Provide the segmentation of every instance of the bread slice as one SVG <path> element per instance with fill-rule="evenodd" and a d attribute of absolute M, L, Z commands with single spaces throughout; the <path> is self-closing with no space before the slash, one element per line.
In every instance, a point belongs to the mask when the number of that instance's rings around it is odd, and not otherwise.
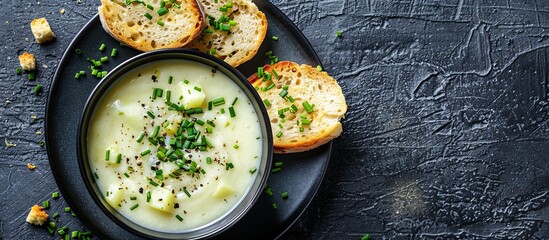
<path fill-rule="evenodd" d="M 160 15 L 158 11 L 161 9 L 161 4 L 162 0 L 138 1 L 112 0 L 101 0 L 102 5 L 98 7 L 98 11 L 103 28 L 112 36 L 119 41 L 136 49 L 143 51 L 149 51 L 164 48 L 176 48 L 181 47 L 187 44 L 200 34 L 204 24 L 204 16 L 196 0 L 177 0 L 172 3 L 166 3 L 165 8 L 169 10 L 166 14 Z M 149 9 L 148 6 L 154 9 Z"/>
<path fill-rule="evenodd" d="M 268 24 L 265 16 L 251 0 L 217 0 L 217 4 L 214 0 L 199 0 L 207 17 L 206 21 L 207 26 L 204 32 L 197 38 L 188 45 L 188 47 L 200 49 L 200 51 L 209 53 L 235 67 L 247 61 L 255 56 L 265 37 Z M 236 24 L 227 31 L 220 30 L 215 28 L 215 22 L 220 20 L 222 16 L 226 16 Z M 226 8 L 226 11 L 220 11 L 220 8 Z M 226 7 L 228 3 L 233 7 Z M 228 25 L 228 21 L 221 21 Z"/>
<path fill-rule="evenodd" d="M 55 35 L 51 29 L 51 28 L 46 18 L 37 18 L 39 19 L 35 19 L 30 23 L 32 33 L 35 38 L 36 42 L 40 44 L 45 43 L 55 38 Z"/>
<path fill-rule="evenodd" d="M 347 111 L 347 107 L 344 96 L 340 87 L 334 78 L 308 65 L 299 65 L 293 62 L 283 61 L 270 66 L 263 66 L 263 78 L 256 73 L 247 79 L 256 88 L 266 106 L 273 130 L 274 148 L 274 153 L 289 153 L 306 151 L 322 145 L 339 136 L 343 130 L 340 120 Z M 312 106 L 313 111 L 309 112 L 304 106 L 305 102 Z M 287 96 L 283 94 L 287 85 Z"/>

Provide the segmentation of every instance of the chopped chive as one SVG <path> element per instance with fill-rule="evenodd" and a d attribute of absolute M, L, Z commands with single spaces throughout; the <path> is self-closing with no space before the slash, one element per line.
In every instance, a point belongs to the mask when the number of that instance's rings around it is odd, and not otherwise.
<path fill-rule="evenodd" d="M 187 84 L 189 84 L 190 81 L 186 79 L 184 79 L 184 83 Z"/>
<path fill-rule="evenodd" d="M 164 22 L 160 20 L 158 20 L 157 23 L 158 25 L 163 26 L 164 26 Z"/>
<path fill-rule="evenodd" d="M 199 92 L 203 91 L 202 90 L 200 87 L 196 86 L 194 86 L 194 89 Z"/>
<path fill-rule="evenodd" d="M 103 51 L 106 47 L 107 46 L 103 43 L 102 43 L 99 48 L 100 51 Z"/>
<path fill-rule="evenodd" d="M 207 28 L 202 31 L 205 33 L 213 33 L 214 32 L 213 29 Z"/>
<path fill-rule="evenodd" d="M 122 154 L 118 154 L 116 159 L 116 163 L 120 163 L 122 159 Z"/>
<path fill-rule="evenodd" d="M 140 153 L 142 155 L 140 156 L 145 156 L 151 153 L 151 150 L 149 149 L 147 149 L 145 150 Z"/>
<path fill-rule="evenodd" d="M 264 99 L 263 101 L 266 106 L 269 107 L 271 106 L 271 104 L 269 100 L 268 99 Z"/>
<path fill-rule="evenodd" d="M 97 173 L 95 172 L 94 171 L 94 175 L 96 179 L 99 179 L 99 177 Z"/>
<path fill-rule="evenodd" d="M 57 199 L 59 196 L 59 192 L 53 192 L 51 196 L 53 199 Z"/>
<path fill-rule="evenodd" d="M 278 41 L 278 37 L 276 36 L 272 36 L 272 40 L 277 41 Z"/>
<path fill-rule="evenodd" d="M 105 160 L 108 161 L 109 161 L 110 157 L 110 150 L 106 150 L 105 155 Z"/>
<path fill-rule="evenodd" d="M 275 166 L 277 167 L 281 167 L 283 164 L 283 162 L 279 161 L 277 162 L 275 162 Z"/>
<path fill-rule="evenodd" d="M 227 109 L 229 109 L 229 111 L 231 118 L 235 117 L 236 116 L 234 108 L 231 106 Z"/>
<path fill-rule="evenodd" d="M 276 133 L 276 137 L 279 138 L 284 134 L 280 131 L 279 131 Z"/>
<path fill-rule="evenodd" d="M 47 209 L 51 206 L 50 205 L 48 200 L 44 200 L 46 201 L 43 201 L 42 206 L 43 209 Z"/>
<path fill-rule="evenodd" d="M 139 204 L 136 204 L 132 206 L 131 205 L 130 210 L 133 210 L 137 208 L 138 206 L 139 208 Z"/>
<path fill-rule="evenodd" d="M 361 240 L 370 240 L 371 238 L 369 234 L 365 234 L 365 235 L 361 237 Z"/>
<path fill-rule="evenodd" d="M 183 190 L 186 195 L 187 195 L 190 199 L 191 195 L 188 191 L 186 187 L 184 187 Z"/>
<path fill-rule="evenodd" d="M 97 69 L 93 69 L 91 74 L 94 76 L 96 76 L 98 72 L 98 70 Z"/>
<path fill-rule="evenodd" d="M 29 80 L 35 80 L 35 72 L 33 71 L 29 72 L 28 71 L 27 78 Z"/>
<path fill-rule="evenodd" d="M 309 119 L 302 119 L 301 122 L 303 125 L 310 125 L 310 123 L 311 123 Z"/>
<path fill-rule="evenodd" d="M 281 195 L 281 196 L 283 199 L 287 199 L 288 197 L 288 192 L 283 192 Z"/>
<path fill-rule="evenodd" d="M 169 12 L 169 11 L 166 7 L 162 7 L 160 8 L 158 9 L 160 10 L 157 10 L 158 15 L 161 16 Z"/>
<path fill-rule="evenodd" d="M 22 73 L 22 69 L 19 67 L 16 68 L 16 73 L 17 75 L 21 75 Z"/>
<path fill-rule="evenodd" d="M 79 55 L 83 52 L 82 51 L 81 49 L 75 49 L 75 53 Z"/>
<path fill-rule="evenodd" d="M 145 135 L 145 132 L 141 132 L 141 133 L 138 138 L 137 141 L 139 144 L 141 142 Z"/>
<path fill-rule="evenodd" d="M 227 12 L 227 8 L 223 6 L 224 7 L 220 7 L 219 10 L 221 12 Z"/>
<path fill-rule="evenodd" d="M 323 67 L 321 65 L 317 65 L 316 67 L 317 71 L 322 72 L 323 71 Z"/>
<path fill-rule="evenodd" d="M 266 89 L 269 90 L 275 87 L 275 83 L 271 83 Z"/>
<path fill-rule="evenodd" d="M 236 26 L 237 22 L 233 20 L 229 20 L 229 25 L 232 26 Z"/>
<path fill-rule="evenodd" d="M 111 55 L 109 56 L 113 57 L 116 57 L 117 55 L 117 50 L 118 49 L 114 48 L 111 50 Z"/>
<path fill-rule="evenodd" d="M 149 191 L 147 191 L 146 196 L 147 197 L 146 202 L 150 202 L 151 198 L 151 192 Z"/>
<path fill-rule="evenodd" d="M 169 76 L 168 81 L 169 84 L 171 84 L 173 80 L 173 76 Z"/>
<path fill-rule="evenodd" d="M 238 100 L 238 96 L 237 98 L 236 96 L 231 105 L 234 106 Z"/>
<path fill-rule="evenodd" d="M 224 97 L 221 97 L 217 98 L 213 100 L 212 101 L 213 105 L 216 106 L 222 105 L 225 104 L 225 100 Z"/>
<path fill-rule="evenodd" d="M 237 144 L 236 143 L 233 147 L 236 149 L 239 149 L 239 145 Z"/>
<path fill-rule="evenodd" d="M 71 210 L 71 208 L 69 207 L 65 207 L 64 210 L 66 212 L 70 212 Z"/>
<path fill-rule="evenodd" d="M 287 96 L 288 92 L 288 91 L 283 89 L 279 94 L 281 98 L 282 97 L 283 98 Z"/>
<path fill-rule="evenodd" d="M 144 15 L 147 19 L 151 20 L 153 18 L 151 14 L 147 13 L 144 14 Z"/>
<path fill-rule="evenodd" d="M 313 112 L 313 108 L 309 103 L 308 101 L 304 101 L 303 103 L 302 101 L 302 106 L 303 106 L 307 113 L 311 113 Z"/>
<path fill-rule="evenodd" d="M 225 109 L 223 108 L 220 109 L 221 114 L 224 114 L 225 113 Z"/>
<path fill-rule="evenodd" d="M 81 75 L 85 75 L 85 71 L 84 70 L 80 70 L 82 71 L 79 71 L 80 76 Z"/>
<path fill-rule="evenodd" d="M 138 198 L 135 196 L 130 196 L 130 200 L 135 200 Z"/>
<path fill-rule="evenodd" d="M 72 231 L 71 236 L 73 238 L 78 238 L 78 236 L 79 232 L 77 231 Z"/>
<path fill-rule="evenodd" d="M 251 173 L 249 174 L 254 174 L 257 170 L 257 168 L 253 168 L 252 169 L 251 168 L 249 172 Z"/>
<path fill-rule="evenodd" d="M 57 212 L 55 212 L 52 216 L 52 218 L 55 218 L 59 217 L 59 213 Z"/>
<path fill-rule="evenodd" d="M 259 78 L 262 78 L 263 76 L 263 67 L 258 67 L 258 69 L 257 73 Z"/>
<path fill-rule="evenodd" d="M 178 214 L 175 216 L 179 221 L 183 221 L 183 218 L 179 215 Z"/>
<path fill-rule="evenodd" d="M 226 170 L 233 169 L 234 167 L 233 163 L 229 162 L 230 163 L 226 163 Z"/>
<path fill-rule="evenodd" d="M 271 172 L 274 173 L 282 171 L 281 170 L 281 168 L 279 167 L 275 167 L 277 168 L 273 168 Z"/>
<path fill-rule="evenodd" d="M 107 62 L 108 61 L 108 57 L 106 56 L 102 57 L 100 59 L 101 62 Z"/>
<path fill-rule="evenodd" d="M 80 78 L 80 74 L 78 71 L 75 75 L 75 79 L 79 79 Z"/>
<path fill-rule="evenodd" d="M 278 207 L 276 203 L 272 203 L 272 208 L 276 210 L 277 208 L 278 210 Z"/>
<path fill-rule="evenodd" d="M 148 4 L 147 3 L 146 7 L 151 10 L 154 10 L 154 7 L 152 5 Z"/>
<path fill-rule="evenodd" d="M 156 119 L 155 118 L 154 114 L 150 111 L 147 111 L 147 115 L 152 119 Z"/>
<path fill-rule="evenodd" d="M 336 31 L 336 34 L 338 38 L 341 38 L 342 36 L 342 32 L 340 31 Z"/>
<path fill-rule="evenodd" d="M 157 187 L 158 185 L 159 184 L 155 182 L 151 179 L 149 179 L 149 183 L 153 186 Z"/>
<path fill-rule="evenodd" d="M 130 177 L 128 173 L 124 173 L 124 175 L 127 179 L 128 178 Z"/>

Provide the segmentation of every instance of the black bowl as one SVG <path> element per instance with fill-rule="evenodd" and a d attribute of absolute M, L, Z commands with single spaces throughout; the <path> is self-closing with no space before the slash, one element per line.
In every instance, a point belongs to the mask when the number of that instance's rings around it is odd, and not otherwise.
<path fill-rule="evenodd" d="M 272 164 L 273 146 L 272 132 L 267 112 L 257 92 L 240 72 L 223 61 L 211 56 L 197 51 L 186 49 L 164 49 L 140 54 L 126 61 L 115 68 L 97 85 L 88 99 L 80 121 L 77 139 L 78 147 L 78 162 L 84 182 L 93 199 L 107 216 L 120 226 L 132 233 L 147 238 L 180 239 L 195 239 L 212 237 L 226 230 L 242 218 L 250 209 L 258 199 L 266 182 Z M 89 125 L 98 104 L 106 93 L 111 89 L 124 74 L 150 62 L 170 59 L 180 59 L 193 61 L 207 65 L 223 73 L 235 82 L 248 97 L 258 115 L 263 142 L 262 158 L 257 172 L 257 176 L 251 187 L 230 211 L 209 224 L 193 229 L 176 233 L 156 231 L 132 222 L 119 213 L 107 203 L 95 182 L 94 176 L 88 163 L 87 148 L 87 134 Z"/>

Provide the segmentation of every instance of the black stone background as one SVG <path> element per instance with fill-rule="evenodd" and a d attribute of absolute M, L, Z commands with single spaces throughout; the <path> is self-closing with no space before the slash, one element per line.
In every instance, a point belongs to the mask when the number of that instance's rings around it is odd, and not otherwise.
<path fill-rule="evenodd" d="M 549 0 L 451 0 L 447 1 L 427 0 L 272 0 L 304 33 L 319 55 L 327 71 L 339 81 L 349 106 L 342 136 L 335 140 L 330 166 L 319 192 L 308 209 L 282 239 L 358 239 L 368 232 L 376 239 L 549 239 Z M 37 144 L 43 139 L 43 123 L 48 86 L 65 49 L 79 30 L 95 13 L 99 1 L 82 0 L 36 1 L 0 0 L 0 142 L 8 141 L 18 146 L 12 147 L 0 146 L 0 239 L 52 239 L 45 230 L 24 223 L 29 207 L 46 199 L 57 189 L 50 169 L 45 150 Z M 34 42 L 29 25 L 31 19 L 46 16 L 58 38 L 50 44 L 39 45 Z M 37 81 L 32 82 L 15 74 L 19 55 L 25 51 L 34 52 L 38 63 Z M 52 209 L 61 213 L 61 222 L 72 230 L 84 229 L 78 219 L 62 213 L 65 205 L 63 198 L 51 201 Z M 44 93 L 37 97 L 31 92 L 36 83 L 44 85 Z M 28 171 L 26 162 L 37 164 L 37 170 Z M 338 30 L 343 32 L 343 38 L 335 37 Z"/>

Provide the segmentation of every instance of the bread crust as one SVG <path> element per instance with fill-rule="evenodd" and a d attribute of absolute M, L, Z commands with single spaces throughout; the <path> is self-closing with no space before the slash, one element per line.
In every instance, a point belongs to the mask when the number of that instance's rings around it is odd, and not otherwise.
<path fill-rule="evenodd" d="M 31 26 L 31 30 L 35 39 L 37 43 L 41 44 L 50 41 L 55 38 L 55 35 L 51 29 L 51 28 L 46 18 L 39 18 L 33 20 L 30 25 Z"/>
<path fill-rule="evenodd" d="M 231 31 L 223 31 L 215 29 L 207 23 L 205 27 L 215 31 L 212 33 L 202 33 L 188 45 L 188 47 L 195 48 L 203 52 L 208 52 L 218 58 L 223 60 L 232 66 L 236 67 L 249 60 L 255 56 L 263 41 L 266 35 L 268 24 L 265 14 L 250 0 L 230 0 L 233 5 L 226 13 L 220 12 L 219 8 L 223 6 L 229 1 L 225 0 L 218 0 L 216 4 L 211 0 L 198 0 L 204 10 L 206 15 L 219 19 L 222 15 L 227 15 L 236 22 L 236 25 L 231 27 Z M 215 53 L 210 52 L 215 48 Z"/>
<path fill-rule="evenodd" d="M 26 71 L 31 71 L 35 70 L 36 66 L 36 61 L 34 55 L 27 52 L 22 53 L 24 54 L 19 55 L 19 59 L 21 68 Z"/>
<path fill-rule="evenodd" d="M 299 65 L 293 62 L 284 61 L 271 65 L 265 65 L 262 70 L 271 74 L 271 80 L 264 81 L 256 73 L 247 79 L 251 84 L 258 88 L 258 92 L 262 99 L 268 99 L 272 106 L 266 106 L 273 129 L 274 149 L 275 153 L 290 153 L 308 151 L 327 143 L 341 134 L 343 130 L 340 121 L 348 109 L 341 89 L 336 80 L 325 72 L 321 72 L 307 64 Z M 283 121 L 279 114 L 280 109 L 288 108 L 292 104 L 298 107 L 297 113 L 284 113 L 286 116 Z M 301 125 L 305 130 L 301 132 L 296 120 L 300 119 L 302 113 L 311 121 L 310 125 Z M 279 95 L 285 85 L 288 85 L 288 96 L 292 96 L 295 102 L 291 103 L 288 98 L 284 99 Z M 305 101 L 315 105 L 313 112 L 307 113 L 301 105 Z M 262 89 L 274 83 L 275 87 L 269 90 Z M 272 74 L 273 70 L 280 76 L 279 80 Z M 279 137 L 275 136 L 279 131 L 283 134 Z"/>
<path fill-rule="evenodd" d="M 179 48 L 185 46 L 200 34 L 204 25 L 204 14 L 196 0 L 184 0 L 180 1 L 182 7 L 177 9 L 173 7 L 164 15 L 160 16 L 156 13 L 159 8 L 158 4 L 154 5 L 154 10 L 151 10 L 142 4 L 134 3 L 126 6 L 125 1 L 117 0 L 112 1 L 108 0 L 101 0 L 102 5 L 98 7 L 98 11 L 103 28 L 114 38 L 127 45 L 141 51 L 150 51 L 165 48 Z M 131 16 L 132 20 L 123 19 L 120 21 L 120 16 L 116 13 L 124 13 L 123 16 L 135 14 Z M 154 17 L 150 20 L 143 15 L 147 13 Z M 158 19 L 164 22 L 165 26 L 161 26 L 157 24 Z M 188 18 L 184 18 L 184 13 Z M 177 36 L 172 39 L 175 34 Z"/>

